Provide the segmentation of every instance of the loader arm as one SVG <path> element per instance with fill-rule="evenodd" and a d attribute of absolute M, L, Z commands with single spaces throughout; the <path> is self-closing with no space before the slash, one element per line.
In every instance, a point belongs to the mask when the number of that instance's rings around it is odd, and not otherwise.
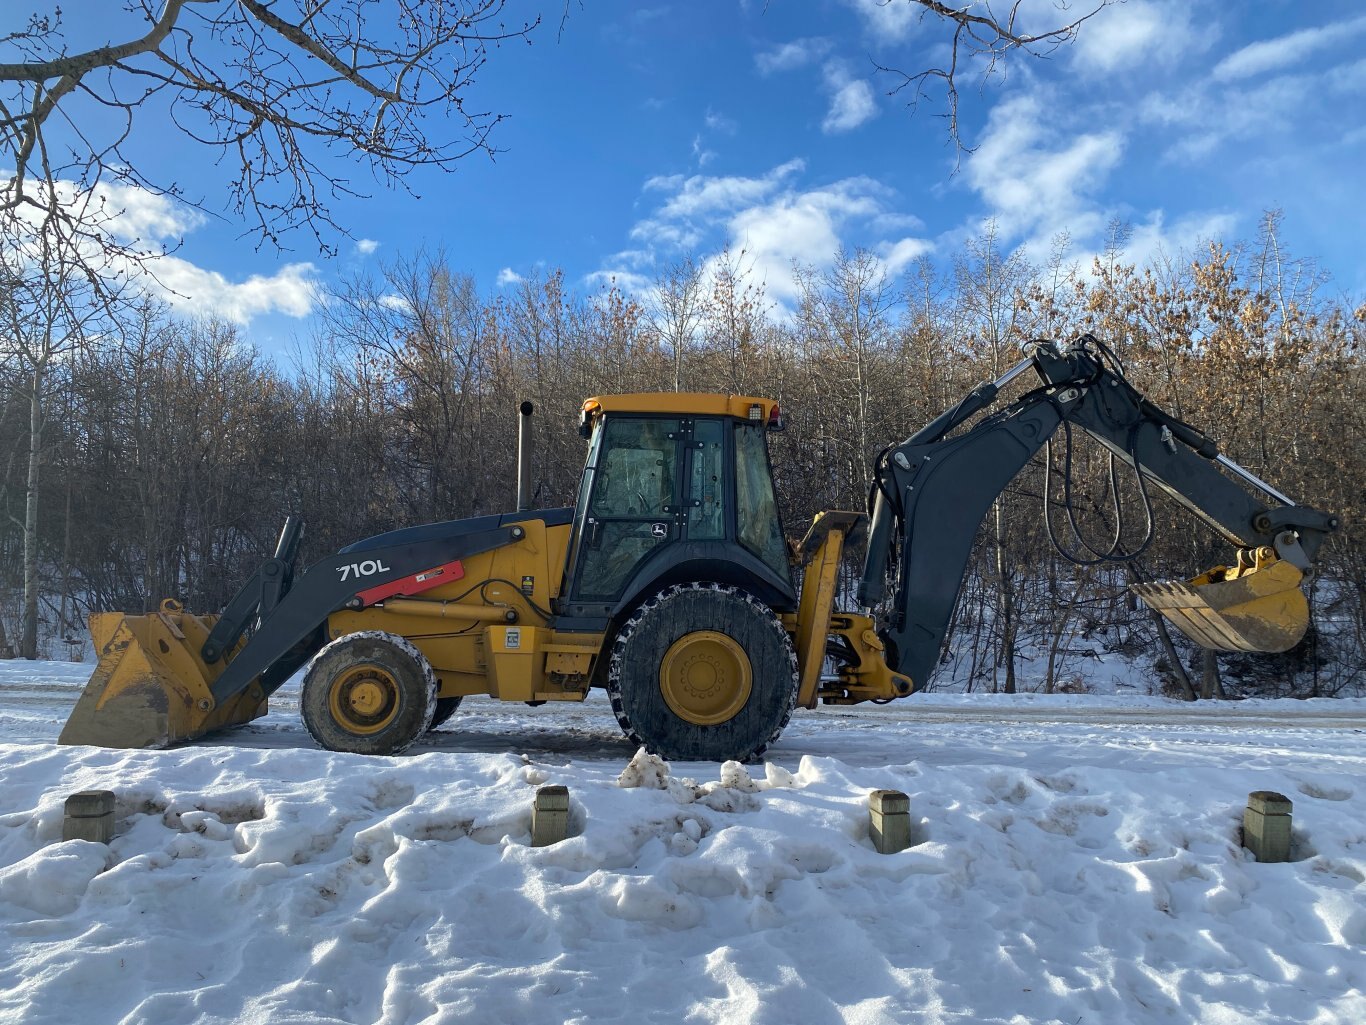
<path fill-rule="evenodd" d="M 100 661 L 59 737 L 59 743 L 131 748 L 168 746 L 265 715 L 267 698 L 325 644 L 327 617 L 342 609 L 360 610 L 389 598 L 417 593 L 464 574 L 460 561 L 523 539 L 526 527 L 491 516 L 480 519 L 401 530 L 360 542 L 316 563 L 295 580 L 294 565 L 302 524 L 288 519 L 273 558 L 265 560 L 221 615 L 192 615 L 170 600 L 153 614 L 93 613 L 90 627 Z"/>
<path fill-rule="evenodd" d="M 1298 586 L 1327 534 L 1339 526 L 1336 517 L 1293 502 L 1218 452 L 1215 442 L 1142 397 L 1093 338 L 1086 336 L 1066 349 L 1045 341 L 1031 344 L 1029 356 L 996 381 L 984 383 L 912 437 L 884 451 L 875 462 L 868 547 L 858 594 L 861 605 L 880 609 L 879 634 L 886 645 L 888 666 L 923 687 L 937 662 L 979 526 L 994 500 L 1064 424 L 1084 431 L 1142 475 L 1142 480 L 1185 507 L 1241 552 L 1238 571 L 1221 568 L 1185 584 L 1156 585 L 1138 592 L 1200 645 L 1229 650 L 1284 650 L 1291 629 L 1273 638 L 1213 610 L 1193 587 L 1235 581 L 1241 571 L 1246 577 L 1237 592 L 1218 599 L 1225 604 L 1258 596 L 1277 580 L 1278 593 L 1292 590 L 1303 601 Z M 992 404 L 1002 388 L 1032 368 L 1041 385 L 953 438 L 946 435 Z M 1285 564 L 1256 582 L 1253 573 L 1274 563 Z M 884 605 L 889 579 L 893 589 L 890 605 Z M 1307 606 L 1297 636 L 1307 623 Z"/>
<path fill-rule="evenodd" d="M 351 548 L 315 563 L 274 607 L 264 611 L 250 639 L 210 687 L 214 707 L 244 691 L 259 677 L 266 696 L 274 692 L 322 646 L 323 638 L 313 638 L 332 613 L 344 608 L 362 608 L 371 602 L 365 595 L 424 570 L 432 570 L 516 541 L 524 537 L 524 527 L 513 524 L 451 537 L 413 543 L 404 543 L 364 550 L 362 560 Z M 357 568 L 368 575 L 357 576 Z"/>

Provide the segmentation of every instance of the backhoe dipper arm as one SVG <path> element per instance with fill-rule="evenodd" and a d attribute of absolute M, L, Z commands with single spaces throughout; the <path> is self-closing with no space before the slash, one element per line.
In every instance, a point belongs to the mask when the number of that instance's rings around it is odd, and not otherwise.
<path fill-rule="evenodd" d="M 1219 454 L 1215 442 L 1148 401 L 1102 358 L 1088 335 L 1064 350 L 1051 342 L 1032 342 L 1029 356 L 996 381 L 981 384 L 962 401 L 907 440 L 883 452 L 875 462 L 872 495 L 872 522 L 858 599 L 864 607 L 880 606 L 889 576 L 896 577 L 890 611 L 879 617 L 889 665 L 923 687 L 938 659 L 979 525 L 994 500 L 1064 422 L 1085 431 L 1236 547 L 1250 549 L 1267 546 L 1305 572 L 1326 535 L 1339 525 L 1334 517 L 1290 502 L 1264 482 Z M 1042 385 L 956 437 L 944 437 L 991 403 L 1004 385 L 1032 366 Z M 1268 506 L 1216 468 L 1221 465 L 1283 505 Z"/>

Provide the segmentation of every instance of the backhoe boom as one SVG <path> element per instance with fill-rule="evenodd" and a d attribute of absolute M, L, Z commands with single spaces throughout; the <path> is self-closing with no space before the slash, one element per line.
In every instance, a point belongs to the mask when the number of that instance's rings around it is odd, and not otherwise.
<path fill-rule="evenodd" d="M 1049 342 L 1034 342 L 1027 357 L 998 380 L 985 383 L 909 439 L 884 451 L 875 462 L 869 542 L 858 594 L 861 605 L 881 610 L 892 579 L 891 607 L 878 620 L 890 667 L 923 686 L 938 659 L 978 527 L 994 500 L 1061 427 L 1082 429 L 1159 490 L 1201 519 L 1243 553 L 1242 576 L 1281 559 L 1295 568 L 1294 591 L 1328 533 L 1338 528 L 1336 517 L 1304 506 L 1268 504 L 1220 471 L 1222 465 L 1264 494 L 1284 503 L 1289 500 L 1223 455 L 1211 439 L 1157 407 L 1129 384 L 1118 365 L 1094 339 L 1086 336 L 1066 349 Z M 1274 637 L 1248 635 L 1226 621 L 1214 632 L 1194 621 L 1221 617 L 1190 587 L 1237 579 L 1237 569 L 1177 586 L 1179 592 L 1139 592 L 1193 639 L 1206 646 L 1252 650 L 1282 650 L 1298 640 L 1308 622 L 1289 611 L 1277 612 L 1286 627 Z M 949 434 L 989 405 L 1009 381 L 1032 367 L 1041 385 L 958 435 Z"/>

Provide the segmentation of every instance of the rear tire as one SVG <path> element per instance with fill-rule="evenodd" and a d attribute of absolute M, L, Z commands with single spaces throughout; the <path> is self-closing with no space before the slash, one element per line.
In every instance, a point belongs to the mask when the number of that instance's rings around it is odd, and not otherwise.
<path fill-rule="evenodd" d="M 669 587 L 641 606 L 620 630 L 612 648 L 607 689 L 619 724 L 630 740 L 667 759 L 712 761 L 747 760 L 760 755 L 778 736 L 791 717 L 798 686 L 797 659 L 789 635 L 774 612 L 750 594 L 728 585 L 693 583 Z"/>
<path fill-rule="evenodd" d="M 350 634 L 333 641 L 316 654 L 305 672 L 300 704 L 303 722 L 316 743 L 329 750 L 374 755 L 400 754 L 430 728 L 437 704 L 437 685 L 432 670 L 422 653 L 402 636 L 375 631 Z"/>

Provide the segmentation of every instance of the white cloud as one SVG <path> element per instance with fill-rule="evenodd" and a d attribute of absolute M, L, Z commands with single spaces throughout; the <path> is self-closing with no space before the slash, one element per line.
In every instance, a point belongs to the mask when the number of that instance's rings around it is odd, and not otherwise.
<path fill-rule="evenodd" d="M 183 235 L 203 225 L 207 220 L 203 213 L 167 195 L 146 190 L 133 185 L 103 182 L 91 190 L 83 190 L 74 182 L 60 179 L 55 186 L 56 201 L 74 219 L 98 226 L 96 230 L 110 232 L 120 244 L 137 247 L 139 243 L 175 243 Z M 30 186 L 35 196 L 47 195 L 39 182 Z M 36 226 L 38 215 L 33 214 L 25 220 Z M 13 182 L 13 171 L 6 171 L 8 182 Z"/>
<path fill-rule="evenodd" d="M 155 275 L 155 281 L 145 281 L 150 290 L 183 312 L 209 313 L 245 326 L 258 315 L 277 313 L 299 318 L 306 316 L 313 310 L 318 297 L 317 268 L 309 263 L 288 264 L 272 275 L 252 275 L 244 281 L 233 282 L 221 273 L 200 267 L 176 256 L 162 256 L 148 266 Z"/>
<path fill-rule="evenodd" d="M 519 274 L 509 267 L 504 267 L 498 272 L 496 280 L 497 285 L 501 288 L 517 285 L 521 283 L 525 280 L 523 276 Z"/>
<path fill-rule="evenodd" d="M 703 129 L 694 136 L 691 147 L 693 156 L 699 168 L 706 166 L 718 157 L 716 151 L 708 146 L 707 135 L 735 136 L 739 129 L 738 124 L 726 115 L 708 108 L 703 119 Z"/>
<path fill-rule="evenodd" d="M 717 155 L 714 151 L 706 148 L 700 135 L 694 137 L 691 148 L 693 156 L 699 167 L 704 167 L 715 159 Z"/>
<path fill-rule="evenodd" d="M 644 252 L 653 253 L 654 251 L 671 249 L 688 250 L 696 247 L 701 243 L 704 236 L 704 229 L 690 222 L 679 224 L 671 223 L 661 218 L 647 218 L 634 225 L 629 234 L 632 239 L 642 243 L 647 247 Z"/>
<path fill-rule="evenodd" d="M 874 47 L 903 44 L 915 37 L 921 54 L 915 61 L 920 67 L 940 63 L 949 58 L 953 26 L 947 19 L 916 0 L 842 0 L 843 5 L 853 11 L 861 23 L 866 37 Z M 1007 3 L 992 4 L 987 0 L 945 0 L 943 6 L 952 10 L 966 9 L 985 16 L 990 13 L 1012 22 L 1016 31 L 1025 34 L 1043 34 L 1057 29 L 1097 6 L 1099 0 L 1089 0 L 1085 4 L 1063 0 L 1011 0 Z M 1095 18 L 1088 19 L 1073 46 L 1080 45 L 1089 29 L 1127 7 L 1148 5 L 1149 0 L 1118 0 Z M 1169 12 L 1164 5 L 1162 10 L 1184 25 L 1188 20 L 1186 14 L 1173 6 Z M 1178 3 L 1182 0 L 1156 0 L 1162 5 Z M 960 59 L 967 52 L 960 48 Z"/>
<path fill-rule="evenodd" d="M 1172 218 L 1161 208 L 1139 211 L 1102 199 L 1103 190 L 1131 143 L 1122 128 L 1068 134 L 1056 114 L 1057 106 L 1045 91 L 1016 96 L 997 105 L 990 114 L 981 145 L 964 163 L 964 180 L 985 202 L 979 219 L 938 240 L 950 245 L 979 230 L 985 221 L 994 220 L 1001 241 L 1010 249 L 1019 248 L 1030 261 L 1042 266 L 1049 257 L 1056 238 L 1065 233 L 1071 242 L 1069 258 L 1085 271 L 1103 247 L 1108 226 L 1117 219 L 1131 225 L 1123 260 L 1141 265 L 1162 254 L 1173 256 L 1194 251 L 1206 241 L 1234 237 L 1239 226 L 1238 217 L 1224 209 L 1188 210 Z M 1205 94 L 1186 93 L 1184 104 L 1149 97 L 1140 121 L 1162 125 L 1161 138 L 1171 138 L 1173 128 L 1186 130 L 1189 140 L 1205 135 L 1197 127 L 1210 115 Z M 1093 109 L 1073 112 L 1080 124 L 1106 123 Z M 1179 178 L 1171 182 L 1173 202 L 1181 202 Z M 1257 121 L 1256 104 L 1247 113 L 1249 126 Z M 1231 130 L 1244 131 L 1240 123 Z"/>
<path fill-rule="evenodd" d="M 805 162 L 795 158 L 778 166 L 760 178 L 750 178 L 741 176 L 709 177 L 700 175 L 688 177 L 678 176 L 654 177 L 646 181 L 646 190 L 674 192 L 658 213 L 663 219 L 684 219 L 701 216 L 707 216 L 760 200 L 777 189 L 788 179 L 804 170 Z"/>
<path fill-rule="evenodd" d="M 910 35 L 922 16 L 925 9 L 914 3 L 909 3 L 902 0 L 845 0 L 845 4 L 853 10 L 863 22 L 868 34 L 880 40 L 898 42 Z"/>
<path fill-rule="evenodd" d="M 1366 58 L 1347 64 L 1340 65 L 1330 69 L 1326 76 L 1328 85 L 1331 89 L 1348 95 L 1357 94 L 1355 98 L 1359 99 L 1360 94 L 1366 93 Z"/>
<path fill-rule="evenodd" d="M 851 131 L 876 116 L 878 111 L 872 88 L 867 81 L 852 77 L 842 65 L 833 62 L 825 66 L 824 73 L 825 84 L 831 93 L 831 103 L 821 129 L 827 134 L 832 134 Z"/>
<path fill-rule="evenodd" d="M 109 232 L 123 249 L 108 252 L 92 241 L 82 246 L 82 256 L 100 273 L 156 296 L 182 312 L 215 315 L 245 326 L 256 316 L 275 312 L 298 318 L 310 314 L 318 299 L 317 268 L 309 263 L 290 263 L 271 274 L 255 274 L 235 282 L 222 273 L 199 266 L 186 257 L 180 248 L 184 237 L 208 222 L 201 212 L 165 195 L 122 183 L 102 183 L 92 190 L 81 191 L 74 182 L 61 181 L 56 186 L 59 199 L 73 215 Z"/>
<path fill-rule="evenodd" d="M 860 204 L 857 195 L 827 189 L 785 195 L 766 205 L 750 208 L 736 214 L 729 223 L 730 236 L 752 259 L 781 298 L 790 296 L 793 290 L 786 284 L 791 276 L 791 263 L 823 265 L 839 250 L 841 240 L 838 227 L 847 218 L 856 214 Z"/>
<path fill-rule="evenodd" d="M 1110 8 L 1083 24 L 1073 45 L 1072 53 L 1076 64 L 1084 70 L 1105 74 L 1138 66 L 1151 66 L 1154 62 L 1169 63 L 1186 51 L 1196 40 L 1187 4 L 1178 3 L 1158 3 L 1145 0 L 1129 0 L 1125 3 Z"/>
<path fill-rule="evenodd" d="M 1143 223 L 1134 226 L 1129 240 L 1124 250 L 1124 260 L 1140 265 L 1147 263 L 1161 253 L 1174 254 L 1194 252 L 1203 244 L 1212 240 L 1221 240 L 1233 237 L 1238 227 L 1238 217 L 1228 212 L 1198 212 L 1180 217 L 1168 226 L 1164 211 L 1158 210 L 1150 213 Z"/>
<path fill-rule="evenodd" d="M 1167 122 L 1187 128 L 1187 134 L 1176 139 L 1167 153 L 1177 161 L 1197 162 L 1206 159 L 1231 140 L 1264 140 L 1292 129 L 1298 119 L 1315 106 L 1322 87 L 1320 80 L 1309 76 L 1281 75 L 1245 88 L 1235 86 L 1211 92 L 1192 89 L 1177 101 L 1159 109 Z"/>
<path fill-rule="evenodd" d="M 1366 125 L 1362 125 L 1351 129 L 1345 132 L 1339 141 L 1344 146 L 1355 146 L 1366 142 Z"/>
<path fill-rule="evenodd" d="M 1197 81 L 1174 80 L 1152 91 L 1133 107 L 1138 126 L 1158 126 L 1167 160 L 1196 167 L 1215 157 L 1244 161 L 1287 156 L 1282 147 L 1293 145 L 1299 150 L 1334 133 L 1330 127 L 1318 127 L 1324 118 L 1332 120 L 1337 109 L 1353 109 L 1366 85 L 1366 59 L 1326 51 L 1358 34 L 1366 33 L 1365 16 L 1327 26 L 1307 29 L 1247 45 L 1218 63 L 1210 74 Z M 1229 145 L 1234 142 L 1243 144 L 1235 155 Z M 1297 136 L 1302 141 L 1297 145 L 1287 142 Z M 1350 126 L 1335 118 L 1344 129 Z"/>
<path fill-rule="evenodd" d="M 112 228 L 121 239 L 128 241 L 138 239 L 162 242 L 174 240 L 204 224 L 206 219 L 201 212 L 166 196 L 132 186 L 112 184 L 97 187 L 96 195 L 105 205 L 105 212 L 115 215 Z"/>
<path fill-rule="evenodd" d="M 816 63 L 822 59 L 830 52 L 832 45 L 828 39 L 820 38 L 804 38 L 781 44 L 775 48 L 758 53 L 755 57 L 756 66 L 761 75 L 765 75 L 794 70 Z"/>
<path fill-rule="evenodd" d="M 616 288 L 627 295 L 638 296 L 647 296 L 654 290 L 654 282 L 649 276 L 620 269 L 606 269 L 585 275 L 585 282 L 600 289 Z"/>
<path fill-rule="evenodd" d="M 738 130 L 738 125 L 734 120 L 723 114 L 709 109 L 706 114 L 704 120 L 705 127 L 711 131 L 733 136 Z"/>
<path fill-rule="evenodd" d="M 881 243 L 873 250 L 882 262 L 884 270 L 890 278 L 902 273 L 912 262 L 932 251 L 933 247 L 927 240 L 914 238 L 904 238 L 892 243 Z"/>
<path fill-rule="evenodd" d="M 917 219 L 895 208 L 896 194 L 871 178 L 853 177 L 805 190 L 797 185 L 805 163 L 795 159 L 753 178 L 662 177 L 649 179 L 646 191 L 661 193 L 659 208 L 632 229 L 632 237 L 645 243 L 644 247 L 617 254 L 606 269 L 589 278 L 598 284 L 614 276 L 619 286 L 646 295 L 651 287 L 650 270 L 675 253 L 707 246 L 714 255 L 727 246 L 734 259 L 741 257 L 754 282 L 763 282 L 768 298 L 778 303 L 780 311 L 794 306 L 798 293 L 794 264 L 822 269 L 831 265 L 839 249 L 866 248 L 880 259 L 889 276 L 899 273 L 909 262 L 930 249 L 930 242 L 906 235 L 905 230 L 921 226 Z M 715 271 L 718 255 L 698 259 L 703 268 Z"/>
<path fill-rule="evenodd" d="M 364 256 L 373 254 L 380 246 L 380 242 L 375 240 L 362 238 L 355 241 L 355 249 L 358 254 Z"/>
<path fill-rule="evenodd" d="M 1301 62 L 1312 53 L 1350 38 L 1366 30 L 1366 16 L 1317 28 L 1305 29 L 1272 39 L 1257 42 L 1246 46 L 1220 61 L 1213 70 L 1212 75 L 1218 81 L 1231 81 L 1254 76 L 1269 71 L 1282 69 Z"/>
<path fill-rule="evenodd" d="M 1118 130 L 1084 133 L 1066 139 L 1056 123 L 1045 118 L 1043 101 L 1036 95 L 1020 95 L 994 107 L 978 149 L 965 161 L 965 180 L 987 202 L 989 217 L 994 218 L 1006 238 L 1017 238 L 1030 234 L 1050 236 L 1064 229 L 1076 237 L 1084 237 L 1105 220 L 1088 197 L 1098 189 L 1118 163 L 1126 140 Z"/>
<path fill-rule="evenodd" d="M 883 210 L 870 219 L 869 226 L 875 232 L 882 234 L 891 234 L 902 231 L 923 229 L 924 223 L 918 216 L 903 211 Z"/>
<path fill-rule="evenodd" d="M 655 250 L 647 249 L 629 249 L 620 251 L 612 256 L 610 262 L 616 266 L 637 269 L 648 269 L 655 263 L 656 255 Z"/>

